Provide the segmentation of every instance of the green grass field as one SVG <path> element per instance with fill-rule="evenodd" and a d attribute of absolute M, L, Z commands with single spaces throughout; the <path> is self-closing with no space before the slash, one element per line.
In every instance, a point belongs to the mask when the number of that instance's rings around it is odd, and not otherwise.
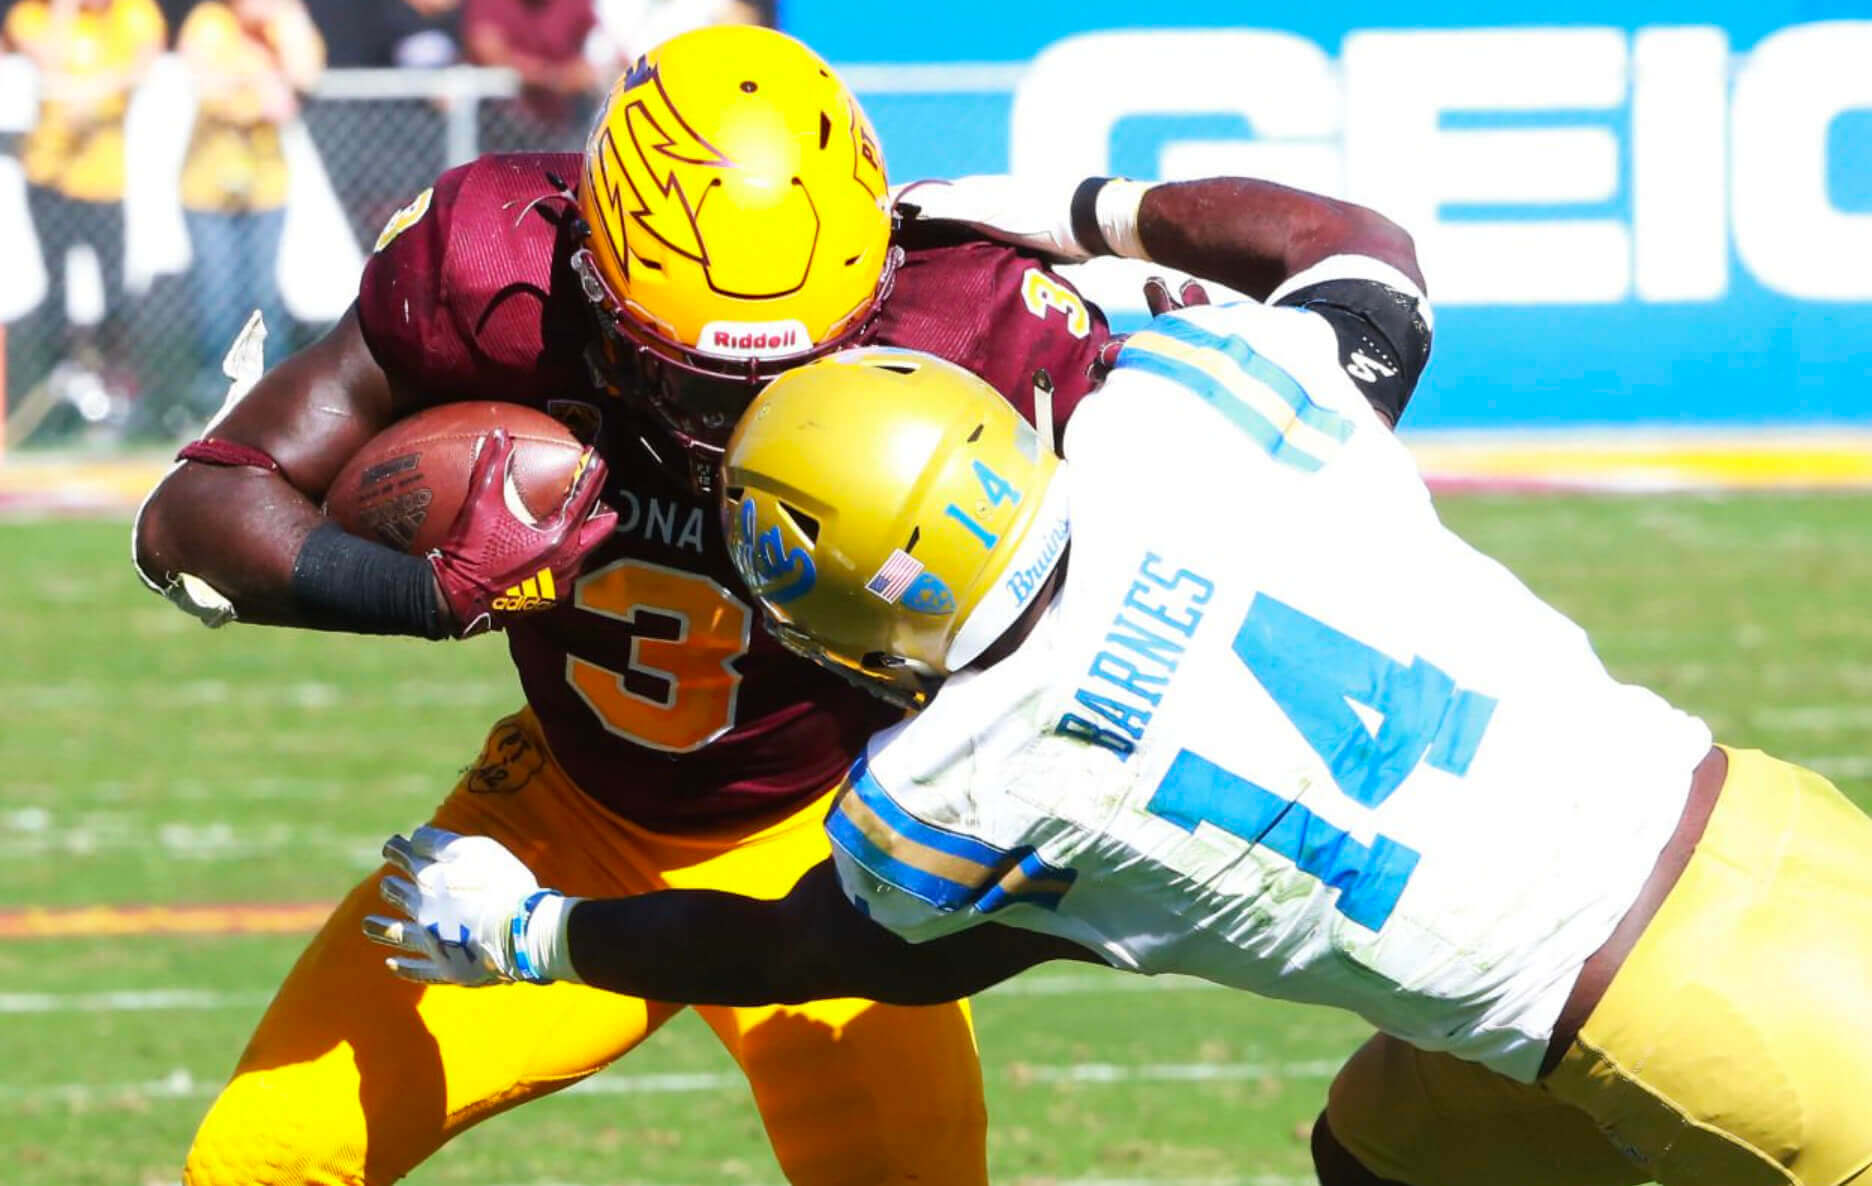
<path fill-rule="evenodd" d="M 518 700 L 499 642 L 436 645 L 237 628 L 209 633 L 136 586 L 126 562 L 124 523 L 0 524 L 0 911 L 35 905 L 329 901 L 372 867 L 383 836 L 421 821 L 475 752 L 488 723 Z M 1824 771 L 1863 803 L 1872 800 L 1872 621 L 1862 612 L 1872 581 L 1872 496 L 1623 499 L 1469 497 L 1444 501 L 1452 525 L 1589 628 L 1613 670 L 1707 716 L 1724 741 L 1766 748 Z M 1334 1065 L 1364 1034 L 1357 1020 L 1203 988 L 1088 971 L 1037 973 L 978 1002 L 997 1183 L 1297 1183 L 1309 1181 L 1304 1135 Z M 173 1183 L 193 1129 L 302 938 L 299 937 L 31 939 L 0 944 L 0 1180 L 39 1186 Z M 414 1174 L 414 1183 L 775 1183 L 778 1178 L 744 1087 L 704 1026 L 684 1018 L 589 1086 L 489 1121 Z"/>

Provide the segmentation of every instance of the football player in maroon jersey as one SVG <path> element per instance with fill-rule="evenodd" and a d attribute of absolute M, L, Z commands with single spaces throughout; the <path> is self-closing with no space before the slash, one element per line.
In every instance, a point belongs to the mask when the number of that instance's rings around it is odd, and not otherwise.
<path fill-rule="evenodd" d="M 1099 253 L 1147 258 L 1260 295 L 1311 261 L 1403 233 L 1368 211 L 1259 182 L 1224 180 L 1152 187 L 1096 178 L 1041 196 L 992 180 L 921 188 L 894 211 L 877 143 L 854 98 L 811 51 L 770 30 L 724 26 L 684 35 L 653 51 L 614 88 L 585 154 L 492 155 L 448 172 L 390 221 L 365 269 L 357 302 L 325 337 L 277 367 L 223 413 L 148 501 L 134 529 L 138 569 L 150 586 L 203 618 L 443 639 L 503 627 L 528 703 L 501 723 L 432 822 L 451 831 L 492 835 L 567 893 L 602 898 L 684 886 L 775 897 L 826 856 L 825 803 L 866 737 L 894 715 L 871 697 L 791 655 L 760 630 L 726 555 L 708 489 L 726 433 L 761 381 L 788 366 L 859 341 L 929 350 L 982 375 L 1031 418 L 1038 374 L 1064 419 L 1089 388 L 1108 325 L 1049 264 Z M 378 907 L 376 874 L 346 897 L 290 974 L 197 1135 L 184 1175 L 192 1186 L 392 1182 L 476 1120 L 582 1079 L 636 1046 L 682 1006 L 568 986 L 420 987 L 389 976 L 359 926 Z M 803 1185 L 986 1181 L 980 1074 L 964 1004 L 906 1009 L 850 999 L 774 1008 L 700 1010 L 747 1074 L 784 1173 Z M 422 558 L 345 534 L 318 507 L 342 463 L 388 423 L 434 403 L 490 397 L 545 407 L 587 435 L 596 456 L 544 528 L 517 521 L 498 494 L 465 505 L 438 550 Z M 493 606 L 515 576 L 550 569 L 563 600 L 518 614 Z M 484 478 L 512 449 L 496 431 L 476 462 Z"/>

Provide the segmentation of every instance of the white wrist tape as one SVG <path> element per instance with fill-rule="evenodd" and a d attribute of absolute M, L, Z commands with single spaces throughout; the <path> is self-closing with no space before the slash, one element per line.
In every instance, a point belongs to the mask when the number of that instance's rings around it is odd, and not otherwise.
<path fill-rule="evenodd" d="M 1122 178 L 1115 178 L 1106 182 L 1097 192 L 1094 210 L 1096 221 L 1113 255 L 1140 260 L 1149 259 L 1140 239 L 1138 227 L 1139 210 L 1145 193 L 1151 188 L 1151 184 Z"/>
<path fill-rule="evenodd" d="M 540 899 L 527 916 L 516 947 L 516 964 L 531 971 L 539 980 L 582 983 L 571 961 L 566 937 L 567 925 L 572 908 L 584 899 L 550 893 Z"/>

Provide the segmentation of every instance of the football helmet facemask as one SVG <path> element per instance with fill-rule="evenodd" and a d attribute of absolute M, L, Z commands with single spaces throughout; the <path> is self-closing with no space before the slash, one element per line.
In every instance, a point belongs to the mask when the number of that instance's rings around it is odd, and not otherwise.
<path fill-rule="evenodd" d="M 731 438 L 724 458 L 722 505 L 729 551 L 739 574 L 760 603 L 770 631 L 786 646 L 895 703 L 920 707 L 945 677 L 975 660 L 1031 606 L 1064 555 L 1069 533 L 1064 462 L 993 388 L 966 371 L 932 355 L 877 347 L 844 351 L 795 369 L 774 380 L 751 405 Z"/>
<path fill-rule="evenodd" d="M 788 367 L 858 341 L 890 288 L 897 255 L 890 242 L 893 223 L 882 152 L 858 101 L 818 56 L 783 33 L 753 26 L 716 26 L 677 36 L 647 53 L 613 88 L 588 140 L 579 193 L 580 212 L 589 231 L 571 263 L 612 338 L 607 353 L 638 362 L 639 381 L 626 384 L 693 457 L 692 474 L 713 468 L 737 415 L 759 385 Z"/>

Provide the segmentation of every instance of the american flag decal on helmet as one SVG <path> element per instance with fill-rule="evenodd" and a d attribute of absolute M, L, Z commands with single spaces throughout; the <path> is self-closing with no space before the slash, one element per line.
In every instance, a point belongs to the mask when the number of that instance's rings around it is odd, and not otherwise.
<path fill-rule="evenodd" d="M 895 549 L 890 556 L 866 585 L 866 589 L 888 603 L 895 604 L 910 586 L 924 571 L 924 565 L 901 549 Z"/>

